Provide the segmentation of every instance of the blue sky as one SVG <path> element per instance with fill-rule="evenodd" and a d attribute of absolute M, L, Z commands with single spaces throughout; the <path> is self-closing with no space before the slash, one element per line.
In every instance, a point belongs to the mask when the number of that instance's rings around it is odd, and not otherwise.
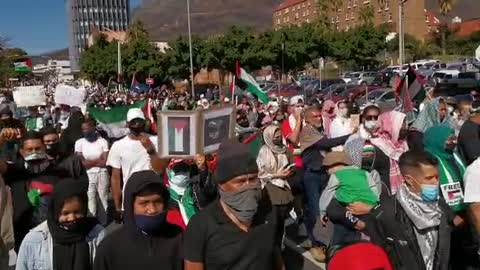
<path fill-rule="evenodd" d="M 11 41 L 9 45 L 13 47 L 19 47 L 24 49 L 30 54 L 35 55 L 54 50 L 68 47 L 67 28 L 65 5 L 65 0 L 0 0 L 0 35 L 9 37 Z M 132 8 L 139 4 L 142 0 L 130 0 Z"/>

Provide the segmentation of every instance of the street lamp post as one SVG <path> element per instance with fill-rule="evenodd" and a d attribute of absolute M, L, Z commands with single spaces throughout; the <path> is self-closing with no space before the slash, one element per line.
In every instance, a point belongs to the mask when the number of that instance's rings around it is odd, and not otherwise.
<path fill-rule="evenodd" d="M 399 38 L 399 74 L 401 78 L 403 75 L 403 64 L 405 59 L 404 58 L 404 20 L 403 16 L 404 14 L 403 10 L 404 8 L 404 4 L 409 0 L 401 0 L 399 3 L 399 34 L 398 32 Z"/>
<path fill-rule="evenodd" d="M 191 24 L 190 5 L 190 0 L 186 0 L 187 2 L 187 17 L 188 29 L 189 47 L 190 67 L 190 71 L 191 87 L 192 97 L 195 98 L 194 81 L 193 62 L 192 40 L 191 29 Z"/>
<path fill-rule="evenodd" d="M 117 36 L 117 81 L 118 91 L 121 91 L 121 82 L 120 84 L 122 69 L 122 64 L 121 49 L 121 45 L 120 36 Z M 116 34 L 116 32 L 106 27 L 103 27 L 103 29 L 108 31 L 108 32 Z"/>

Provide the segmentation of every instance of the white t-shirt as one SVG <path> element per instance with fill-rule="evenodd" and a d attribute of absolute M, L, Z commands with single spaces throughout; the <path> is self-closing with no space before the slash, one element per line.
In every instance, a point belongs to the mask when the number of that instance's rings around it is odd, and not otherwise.
<path fill-rule="evenodd" d="M 117 141 L 113 144 L 109 153 L 107 161 L 107 165 L 117 169 L 121 168 L 123 177 L 123 193 L 128 180 L 132 174 L 139 171 L 148 170 L 152 169 L 150 157 L 140 141 L 136 140 L 132 140 L 127 134 L 122 140 Z M 158 152 L 158 141 L 157 136 L 151 136 L 150 139 L 154 146 Z"/>
<path fill-rule="evenodd" d="M 108 142 L 103 138 L 99 137 L 95 142 L 90 142 L 83 138 L 76 141 L 75 146 L 75 153 L 81 153 L 85 160 L 94 160 L 100 158 L 102 154 L 109 151 Z M 93 167 L 89 169 L 88 168 L 87 172 L 96 172 L 105 171 L 108 169 L 97 167 Z"/>
<path fill-rule="evenodd" d="M 480 202 L 480 157 L 467 167 L 464 176 L 464 183 L 465 187 L 464 192 L 464 203 L 476 203 Z"/>

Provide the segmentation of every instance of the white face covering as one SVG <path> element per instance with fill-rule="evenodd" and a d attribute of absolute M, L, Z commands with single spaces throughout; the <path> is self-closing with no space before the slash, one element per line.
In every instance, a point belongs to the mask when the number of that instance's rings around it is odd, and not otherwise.
<path fill-rule="evenodd" d="M 366 130 L 371 131 L 375 131 L 377 129 L 378 125 L 378 121 L 376 120 L 368 120 L 370 121 L 365 121 L 364 126 Z"/>
<path fill-rule="evenodd" d="M 338 110 L 338 115 L 341 117 L 346 118 L 348 113 L 348 108 L 343 108 Z"/>

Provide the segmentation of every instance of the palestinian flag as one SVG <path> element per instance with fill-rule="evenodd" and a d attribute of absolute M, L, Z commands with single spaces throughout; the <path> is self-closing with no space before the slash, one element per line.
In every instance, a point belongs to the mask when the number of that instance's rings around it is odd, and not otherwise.
<path fill-rule="evenodd" d="M 32 71 L 32 63 L 30 58 L 25 58 L 27 59 L 22 59 L 15 62 L 14 63 L 15 71 L 18 72 L 28 72 Z"/>
<path fill-rule="evenodd" d="M 412 101 L 416 102 L 416 104 L 420 104 L 424 99 L 426 95 L 425 90 L 423 86 L 425 82 L 420 76 L 414 69 L 410 67 L 407 72 L 405 76 L 401 80 L 401 81 L 396 84 L 395 92 L 397 96 L 402 102 L 403 112 L 407 113 L 409 112 L 413 112 L 414 104 Z M 405 86 L 406 82 L 409 85 Z"/>
<path fill-rule="evenodd" d="M 109 110 L 100 109 L 91 107 L 87 109 L 87 111 L 91 117 L 97 121 L 99 127 L 103 129 L 107 133 L 110 138 L 119 138 L 124 136 L 128 134 L 129 132 L 126 121 L 127 117 L 128 110 L 132 108 L 144 108 L 146 100 L 142 100 L 144 101 L 139 101 L 131 105 L 122 106 L 113 108 Z"/>
<path fill-rule="evenodd" d="M 237 79 L 243 82 L 243 86 L 241 86 L 243 89 L 249 92 L 257 97 L 259 101 L 265 104 L 269 103 L 269 99 L 266 93 L 263 92 L 258 84 L 253 77 L 249 74 L 242 68 L 240 66 L 238 62 L 237 63 Z"/>

